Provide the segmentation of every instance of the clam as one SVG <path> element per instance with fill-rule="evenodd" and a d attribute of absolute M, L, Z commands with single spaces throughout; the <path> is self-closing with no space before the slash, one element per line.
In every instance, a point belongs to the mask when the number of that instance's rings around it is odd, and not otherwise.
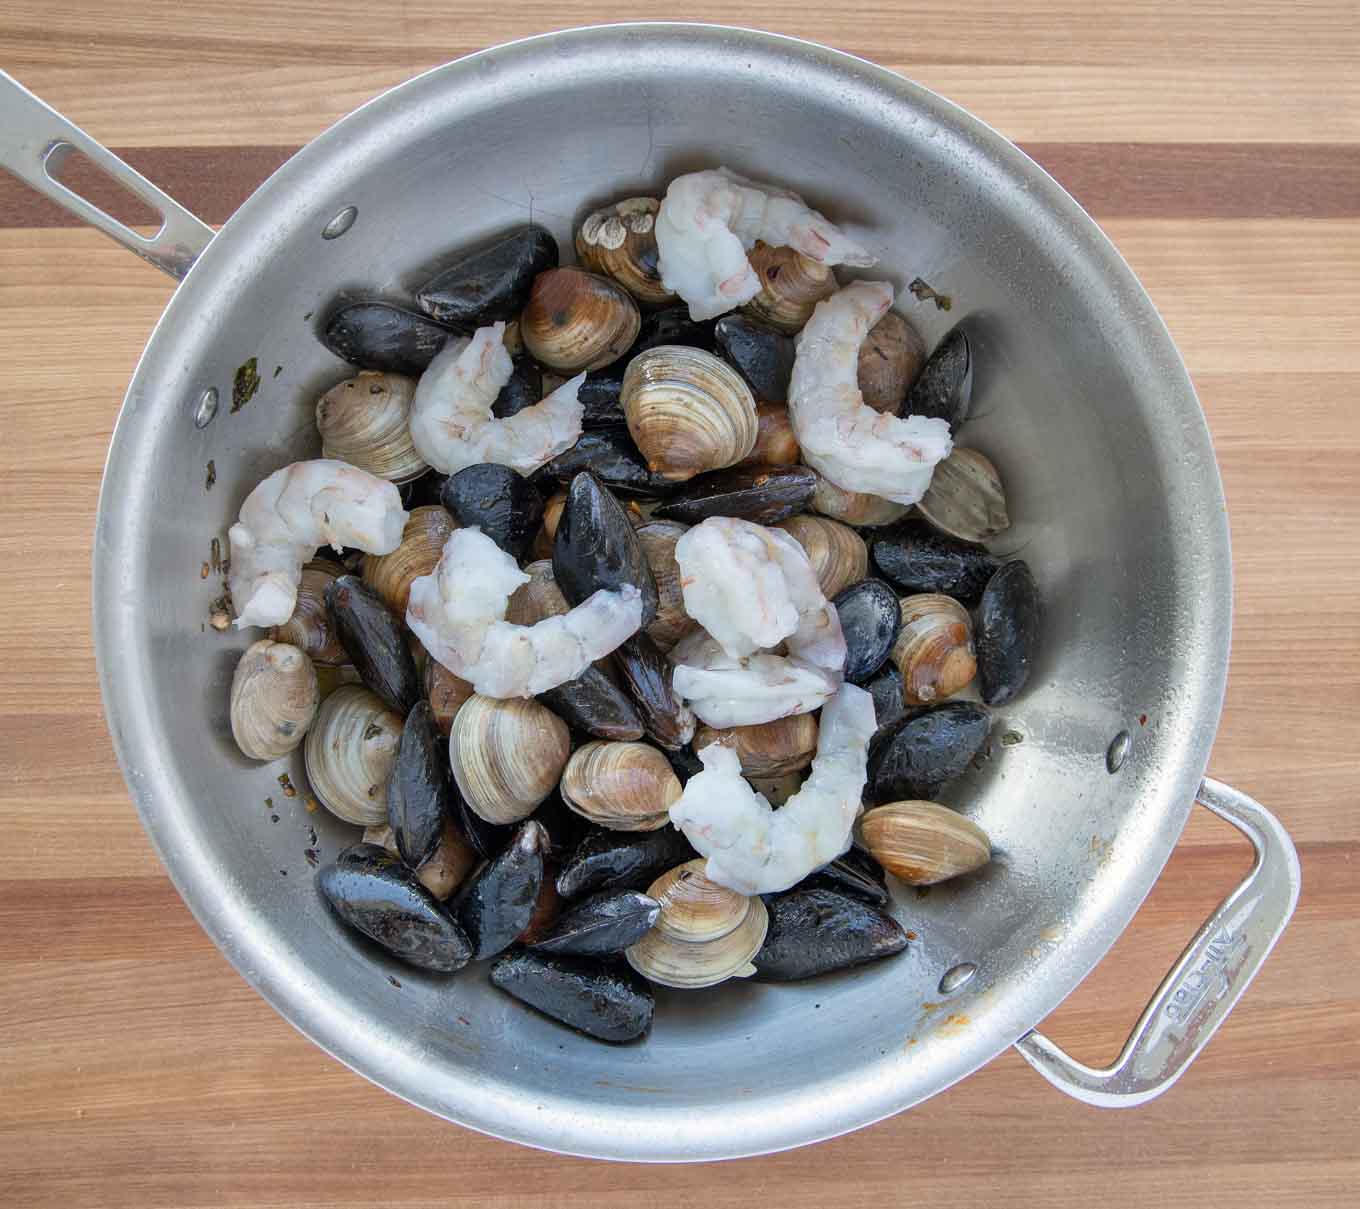
<path fill-rule="evenodd" d="M 529 921 L 515 939 L 518 944 L 530 945 L 535 943 L 552 929 L 561 911 L 562 901 L 555 888 L 555 871 L 545 858 L 544 874 L 540 881 L 539 891 L 530 914 Z"/>
<path fill-rule="evenodd" d="M 999 534 L 1010 526 L 1001 481 L 994 465 L 981 452 L 956 445 L 948 457 L 936 465 L 929 487 L 917 506 L 920 515 L 942 532 L 965 542 L 980 543 Z"/>
<path fill-rule="evenodd" d="M 542 370 L 529 356 L 516 356 L 513 361 L 511 376 L 496 396 L 492 406 L 492 415 L 497 419 L 508 419 L 523 410 L 539 403 L 545 396 Z"/>
<path fill-rule="evenodd" d="M 777 526 L 796 540 L 807 555 L 824 596 L 831 599 L 851 585 L 865 579 L 868 569 L 868 549 L 862 537 L 846 524 L 814 515 L 799 515 L 784 521 Z"/>
<path fill-rule="evenodd" d="M 542 704 L 530 699 L 497 699 L 474 694 L 455 715 L 450 735 L 450 761 L 454 779 L 468 807 L 483 820 L 497 824 L 513 823 L 527 817 L 554 789 L 571 752 L 571 741 L 566 725 Z"/>
<path fill-rule="evenodd" d="M 704 350 L 676 345 L 660 345 L 637 355 L 629 362 L 624 376 L 621 399 L 631 436 L 651 471 L 671 481 L 684 481 L 700 473 L 725 468 L 744 460 L 754 445 L 757 430 L 755 402 L 743 379 L 728 365 Z"/>
<path fill-rule="evenodd" d="M 763 795 L 774 808 L 782 807 L 787 801 L 801 790 L 805 777 L 803 772 L 799 771 L 765 777 L 748 775 L 747 779 L 753 790 Z"/>
<path fill-rule="evenodd" d="M 699 751 L 713 743 L 721 743 L 734 749 L 738 755 L 743 775 L 754 778 L 768 778 L 802 770 L 810 765 L 817 749 L 818 723 L 811 713 L 786 716 L 767 723 L 725 728 L 699 727 L 693 739 L 694 750 Z"/>
<path fill-rule="evenodd" d="M 566 490 L 557 490 L 545 501 L 542 522 L 527 555 L 532 561 L 551 560 L 553 542 L 562 511 L 565 506 L 566 498 Z"/>
<path fill-rule="evenodd" d="M 387 790 L 387 817 L 398 853 L 409 867 L 417 869 L 433 854 L 450 813 L 452 792 L 442 743 L 438 741 L 429 704 L 422 700 L 408 713 Z"/>
<path fill-rule="evenodd" d="M 479 857 L 452 821 L 446 818 L 442 827 L 437 845 L 431 855 L 425 859 L 415 871 L 418 880 L 438 901 L 445 902 L 479 863 Z M 377 845 L 398 856 L 395 838 L 389 825 L 366 827 L 363 836 L 364 842 Z"/>
<path fill-rule="evenodd" d="M 545 559 L 526 564 L 522 571 L 530 577 L 528 582 L 520 585 L 512 594 L 507 604 L 506 620 L 515 625 L 531 626 L 549 617 L 564 615 L 570 608 L 555 580 L 551 562 Z"/>
<path fill-rule="evenodd" d="M 553 572 L 558 585 L 569 604 L 579 604 L 599 589 L 617 590 L 628 585 L 642 592 L 642 624 L 646 626 L 656 617 L 658 602 L 657 588 L 632 521 L 616 499 L 594 475 L 584 471 L 573 478 L 554 539 Z"/>
<path fill-rule="evenodd" d="M 967 604 L 976 601 L 1001 563 L 983 548 L 941 534 L 924 523 L 909 521 L 874 541 L 871 552 L 874 563 L 885 576 L 907 593 L 944 593 Z"/>
<path fill-rule="evenodd" d="M 307 778 L 319 802 L 343 821 L 365 827 L 387 822 L 386 789 L 400 743 L 403 726 L 402 718 L 390 710 L 374 693 L 359 685 L 345 685 L 333 692 L 321 705 L 306 738 L 304 753 Z"/>
<path fill-rule="evenodd" d="M 771 246 L 758 240 L 747 256 L 761 283 L 761 291 L 742 308 L 745 314 L 789 334 L 795 334 L 806 324 L 818 302 L 836 292 L 838 284 L 831 268 L 812 259 L 787 246 Z"/>
<path fill-rule="evenodd" d="M 345 461 L 381 478 L 400 484 L 413 481 L 429 469 L 415 450 L 410 437 L 409 419 L 415 384 L 412 379 L 393 373 L 366 371 L 331 388 L 316 403 L 316 424 L 322 440 L 322 457 Z"/>
<path fill-rule="evenodd" d="M 638 891 L 603 891 L 568 908 L 531 946 L 536 952 L 588 956 L 607 956 L 620 953 L 643 936 L 656 922 L 660 914 L 660 904 Z"/>
<path fill-rule="evenodd" d="M 402 621 L 388 606 L 374 589 L 353 575 L 343 575 L 334 580 L 326 590 L 326 603 L 337 635 L 348 653 L 364 684 L 403 716 L 423 697 L 423 687 Z"/>
<path fill-rule="evenodd" d="M 598 1040 L 614 1043 L 628 1042 L 643 1036 L 650 1026 L 655 1006 L 653 993 L 646 983 L 624 970 L 578 958 L 520 950 L 497 959 L 490 968 L 490 980 L 494 986 L 549 1017 Z"/>
<path fill-rule="evenodd" d="M 757 437 L 751 451 L 740 465 L 775 466 L 782 465 L 792 465 L 798 462 L 801 452 L 785 404 L 762 402 L 757 404 Z"/>
<path fill-rule="evenodd" d="M 675 521 L 653 520 L 635 529 L 654 580 L 658 594 L 658 607 L 656 616 L 646 628 L 646 633 L 661 650 L 666 651 L 697 626 L 685 610 L 680 582 L 680 571 L 674 555 L 675 545 L 689 526 Z"/>
<path fill-rule="evenodd" d="M 600 667 L 591 665 L 579 677 L 540 694 L 538 698 L 570 726 L 602 739 L 623 741 L 640 739 L 645 732 L 641 719 L 631 700 Z"/>
<path fill-rule="evenodd" d="M 866 799 L 880 802 L 932 793 L 941 785 L 962 774 L 986 741 L 990 726 L 990 716 L 983 707 L 971 702 L 953 701 L 908 715 L 888 730 L 880 729 L 871 742 L 868 761 Z"/>
<path fill-rule="evenodd" d="M 233 736 L 240 750 L 251 759 L 271 761 L 295 749 L 302 741 L 316 714 L 319 698 L 317 675 L 308 657 L 297 647 L 263 638 L 249 647 L 235 667 L 230 694 L 230 719 Z"/>
<path fill-rule="evenodd" d="M 977 670 L 970 619 L 967 610 L 953 598 L 939 594 L 921 594 L 904 597 L 900 603 L 901 631 L 892 649 L 892 660 L 903 677 L 904 701 L 909 705 L 926 705 L 955 695 L 971 682 Z"/>
<path fill-rule="evenodd" d="M 647 736 L 662 748 L 675 751 L 688 743 L 694 735 L 695 719 L 693 712 L 675 692 L 673 686 L 673 665 L 646 634 L 640 633 L 625 641 L 613 654 L 613 662 L 626 690 L 637 707 Z"/>
<path fill-rule="evenodd" d="M 457 333 L 421 314 L 382 302 L 354 302 L 340 305 L 327 319 L 321 337 L 323 344 L 335 355 L 362 369 L 418 377 L 448 340 Z"/>
<path fill-rule="evenodd" d="M 990 706 L 1007 703 L 1023 688 L 1029 676 L 1037 644 L 1041 617 L 1041 604 L 1036 583 L 1028 566 L 1023 560 L 1015 560 L 999 569 L 986 586 L 979 606 L 976 637 L 977 665 L 982 700 Z"/>
<path fill-rule="evenodd" d="M 824 888 L 833 890 L 839 894 L 857 898 L 874 906 L 886 908 L 891 901 L 884 870 L 874 858 L 862 849 L 851 847 L 845 854 L 824 866 L 800 884 L 800 888 Z"/>
<path fill-rule="evenodd" d="M 665 288 L 660 279 L 654 226 L 660 203 L 651 197 L 632 197 L 615 203 L 589 214 L 576 232 L 575 245 L 579 262 L 590 270 L 607 275 L 621 285 L 642 304 L 663 305 L 675 302 L 676 296 Z"/>
<path fill-rule="evenodd" d="M 789 336 L 739 314 L 729 314 L 718 320 L 714 329 L 716 343 L 726 361 L 734 367 L 747 383 L 756 399 L 781 402 L 786 400 L 795 354 L 793 341 Z"/>
<path fill-rule="evenodd" d="M 538 529 L 543 516 L 544 499 L 530 481 L 509 467 L 488 463 L 466 467 L 449 477 L 442 488 L 441 501 L 457 525 L 478 527 L 517 561 L 523 558 Z"/>
<path fill-rule="evenodd" d="M 560 263 L 558 246 L 550 232 L 540 225 L 529 223 L 461 255 L 454 264 L 438 273 L 415 293 L 419 308 L 441 322 L 473 328 L 500 320 L 510 320 L 523 309 L 536 276 Z"/>
<path fill-rule="evenodd" d="M 649 498 L 663 496 L 674 489 L 675 483 L 649 469 L 625 427 L 620 425 L 585 430 L 574 446 L 547 463 L 536 472 L 532 480 L 546 492 L 552 491 L 553 485 L 569 483 L 578 473 L 589 470 L 617 494 Z"/>
<path fill-rule="evenodd" d="M 493 956 L 508 947 L 528 926 L 538 898 L 544 874 L 544 862 L 548 845 L 547 833 L 539 823 L 527 819 L 516 831 L 505 849 L 481 868 L 462 889 L 455 905 L 456 916 L 472 944 L 474 959 Z"/>
<path fill-rule="evenodd" d="M 783 982 L 800 980 L 860 965 L 899 953 L 907 947 L 907 934 L 892 917 L 870 905 L 827 888 L 799 888 L 778 896 L 768 905 L 769 925 L 765 942 L 753 959 L 757 980 Z"/>
<path fill-rule="evenodd" d="M 343 851 L 335 862 L 320 870 L 317 880 L 321 893 L 342 920 L 406 962 L 420 968 L 446 973 L 460 969 L 471 958 L 471 944 L 458 923 L 397 857 L 376 845 L 361 843 Z"/>
<path fill-rule="evenodd" d="M 942 418 L 948 422 L 951 433 L 955 433 L 968 416 L 971 402 L 973 371 L 970 345 L 966 334 L 961 328 L 955 328 L 940 341 L 911 386 L 902 409 L 904 414 Z"/>
<path fill-rule="evenodd" d="M 756 971 L 751 961 L 765 939 L 769 920 L 764 902 L 758 897 L 747 897 L 709 880 L 704 873 L 705 861 L 697 858 L 667 872 L 651 884 L 646 894 L 660 904 L 660 915 L 654 927 L 624 953 L 630 965 L 651 982 L 672 987 L 694 989 L 715 985 L 732 977 L 748 977 Z"/>
<path fill-rule="evenodd" d="M 860 350 L 857 371 L 859 388 L 867 405 L 880 413 L 901 414 L 907 389 L 920 372 L 925 359 L 925 346 L 921 337 L 902 316 L 895 312 L 888 312 L 870 331 Z"/>
<path fill-rule="evenodd" d="M 310 658 L 314 664 L 336 667 L 349 663 L 349 656 L 337 637 L 325 601 L 326 588 L 345 570 L 340 564 L 326 559 L 315 559 L 303 565 L 293 614 L 287 622 L 270 630 L 270 636 L 274 641 L 294 645 Z"/>
<path fill-rule="evenodd" d="M 447 736 L 451 728 L 453 720 L 460 708 L 474 693 L 472 686 L 431 657 L 426 660 L 423 676 L 425 695 L 431 707 L 433 721 L 440 732 Z"/>
<path fill-rule="evenodd" d="M 561 778 L 560 787 L 563 799 L 570 808 L 591 822 L 608 829 L 624 831 L 649 831 L 667 825 L 669 807 L 681 797 L 682 787 L 664 754 L 646 743 L 596 740 L 584 745 L 571 754 Z"/>
<path fill-rule="evenodd" d="M 990 840 L 982 829 L 957 812 L 934 802 L 922 800 L 905 800 L 886 803 L 867 811 L 858 823 L 861 841 L 890 874 L 911 885 L 932 885 L 975 870 L 986 864 L 991 858 Z"/>
<path fill-rule="evenodd" d="M 364 554 L 362 566 L 362 580 L 373 589 L 398 619 L 404 619 L 412 582 L 418 577 L 431 574 L 434 570 L 450 533 L 458 527 L 442 506 L 423 505 L 410 511 L 398 548 L 385 555 Z"/>
<path fill-rule="evenodd" d="M 534 366 L 532 360 L 524 356 L 524 349 L 518 317 L 507 320 L 503 335 L 503 343 L 513 359 L 527 366 Z"/>
<path fill-rule="evenodd" d="M 337 689 L 347 684 L 362 684 L 357 671 L 352 664 L 347 663 L 340 666 L 314 665 L 316 671 L 320 701 L 324 701 Z"/>
<path fill-rule="evenodd" d="M 772 466 L 739 465 L 693 477 L 677 492 L 653 510 L 656 517 L 694 524 L 713 516 L 737 517 L 759 524 L 774 524 L 801 511 L 810 501 L 818 476 L 807 467 L 794 465 Z"/>
<path fill-rule="evenodd" d="M 835 595 L 833 602 L 837 610 L 847 647 L 844 675 L 852 683 L 862 685 L 879 671 L 894 649 L 901 623 L 901 615 L 896 594 L 886 583 L 877 579 L 864 579 Z"/>
<path fill-rule="evenodd" d="M 906 516 L 911 507 L 870 494 L 846 491 L 819 475 L 810 507 L 816 512 L 854 527 L 874 527 L 892 524 Z"/>
<path fill-rule="evenodd" d="M 599 369 L 618 359 L 632 345 L 639 332 L 640 318 L 637 305 L 627 291 L 610 279 L 575 268 L 556 268 L 540 273 L 534 280 L 529 300 L 521 316 L 521 332 L 526 348 L 543 365 L 570 376 L 583 370 Z"/>
<path fill-rule="evenodd" d="M 680 831 L 667 827 L 649 832 L 619 832 L 604 830 L 592 831 L 583 838 L 563 865 L 557 879 L 557 888 L 560 895 L 568 899 L 606 890 L 645 889 L 661 872 L 695 856 L 693 850 Z"/>

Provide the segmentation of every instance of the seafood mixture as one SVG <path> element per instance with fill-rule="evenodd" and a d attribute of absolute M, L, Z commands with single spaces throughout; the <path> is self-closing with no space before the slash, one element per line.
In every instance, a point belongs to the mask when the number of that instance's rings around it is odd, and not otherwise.
<path fill-rule="evenodd" d="M 696 990 L 737 978 L 793 982 L 906 952 L 909 899 L 895 899 L 892 879 L 918 888 L 973 873 L 992 859 L 989 838 L 965 813 L 937 801 L 989 742 L 991 712 L 1023 690 L 1037 654 L 1041 599 L 1030 567 L 988 551 L 1010 524 L 999 471 L 982 452 L 956 443 L 972 405 L 972 353 L 965 320 L 927 350 L 884 282 L 838 282 L 833 266 L 872 267 L 873 256 L 795 193 L 717 168 L 676 178 L 661 198 L 623 198 L 581 222 L 569 266 L 551 233 L 533 223 L 458 254 L 404 306 L 348 300 L 326 316 L 321 339 L 351 369 L 315 406 L 322 457 L 278 469 L 250 492 L 230 533 L 229 587 L 238 626 L 267 631 L 241 656 L 230 689 L 231 732 L 245 758 L 273 762 L 300 748 L 312 795 L 361 837 L 318 871 L 318 888 L 338 920 L 399 961 L 441 975 L 487 958 L 492 984 L 548 1017 L 606 1043 L 636 1040 L 652 1027 L 656 986 Z"/>

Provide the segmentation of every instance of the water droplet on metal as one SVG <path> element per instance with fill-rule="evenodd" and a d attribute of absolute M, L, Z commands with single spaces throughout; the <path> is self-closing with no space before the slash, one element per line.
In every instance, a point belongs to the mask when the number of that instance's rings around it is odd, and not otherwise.
<path fill-rule="evenodd" d="M 357 217 L 358 211 L 356 206 L 350 205 L 341 210 L 327 223 L 322 232 L 323 239 L 330 240 L 340 237 L 350 229 Z"/>
<path fill-rule="evenodd" d="M 1126 730 L 1122 730 L 1112 740 L 1107 750 L 1106 757 L 1107 770 L 1112 774 L 1117 772 L 1125 762 L 1130 752 L 1132 745 L 1132 739 L 1130 733 Z"/>
<path fill-rule="evenodd" d="M 939 993 L 944 994 L 950 994 L 961 989 L 974 977 L 978 968 L 976 964 L 971 962 L 963 962 L 949 969 L 943 976 L 939 984 Z"/>
<path fill-rule="evenodd" d="M 204 429 L 215 417 L 219 407 L 219 395 L 216 388 L 210 387 L 203 392 L 199 399 L 194 412 L 194 424 L 199 429 Z"/>

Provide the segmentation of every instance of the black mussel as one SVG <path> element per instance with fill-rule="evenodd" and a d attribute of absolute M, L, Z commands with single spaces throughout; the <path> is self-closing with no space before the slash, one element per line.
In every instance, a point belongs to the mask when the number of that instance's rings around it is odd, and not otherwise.
<path fill-rule="evenodd" d="M 476 853 L 484 860 L 491 860 L 505 848 L 514 828 L 508 824 L 495 824 L 481 818 L 465 801 L 455 782 L 452 782 L 452 815 L 458 829 Z"/>
<path fill-rule="evenodd" d="M 374 590 L 357 576 L 346 574 L 335 579 L 326 589 L 325 600 L 336 634 L 364 684 L 387 704 L 404 716 L 423 698 L 423 685 L 407 640 L 403 624 Z"/>
<path fill-rule="evenodd" d="M 682 304 L 651 312 L 643 316 L 637 338 L 625 357 L 619 359 L 625 363 L 643 351 L 663 345 L 676 345 L 700 348 L 708 352 L 715 352 L 715 320 L 691 320 L 688 306 Z"/>
<path fill-rule="evenodd" d="M 670 750 L 666 752 L 667 757 L 678 778 L 683 786 L 690 778 L 703 770 L 703 766 L 691 746 L 687 745 L 676 750 Z"/>
<path fill-rule="evenodd" d="M 980 695 L 987 705 L 1001 705 L 1011 700 L 1024 686 L 1029 676 L 1038 640 L 1041 616 L 1041 604 L 1037 586 L 1028 565 L 1021 559 L 1004 564 L 989 581 L 979 604 L 974 636 Z"/>
<path fill-rule="evenodd" d="M 908 942 L 904 930 L 892 917 L 866 903 L 826 888 L 796 889 L 767 903 L 769 925 L 764 943 L 752 960 L 756 968 L 755 979 L 763 981 L 794 981 L 864 964 L 904 951 Z"/>
<path fill-rule="evenodd" d="M 673 690 L 673 665 L 646 634 L 638 633 L 623 643 L 614 653 L 614 665 L 621 677 L 624 687 L 637 707 L 647 736 L 669 752 L 681 748 L 693 737 L 696 722 L 692 711 Z"/>
<path fill-rule="evenodd" d="M 887 885 L 885 871 L 871 855 L 857 848 L 851 848 L 845 854 L 816 871 L 800 884 L 799 889 L 825 888 L 860 899 L 877 907 L 885 907 L 892 901 Z"/>
<path fill-rule="evenodd" d="M 655 498 L 673 493 L 676 484 L 650 470 L 634 444 L 626 427 L 611 426 L 585 430 L 573 447 L 547 463 L 534 473 L 533 480 L 548 494 L 556 483 L 568 483 L 580 472 L 589 470 L 615 493 L 643 498 Z"/>
<path fill-rule="evenodd" d="M 430 704 L 422 699 L 412 708 L 405 721 L 396 759 L 387 786 L 388 819 L 399 854 L 410 868 L 416 869 L 433 854 L 442 835 L 445 819 L 452 814 L 452 785 L 444 743 L 437 734 Z"/>
<path fill-rule="evenodd" d="M 374 844 L 359 843 L 342 852 L 333 863 L 322 868 L 318 875 L 318 887 L 336 913 L 348 924 L 410 964 L 435 971 L 452 973 L 470 961 L 473 946 L 459 924 L 419 882 L 416 875 L 394 854 Z"/>
<path fill-rule="evenodd" d="M 322 342 L 335 355 L 362 369 L 396 373 L 414 377 L 419 376 L 451 336 L 458 334 L 419 313 L 381 302 L 356 302 L 342 305 L 329 316 L 323 329 Z"/>
<path fill-rule="evenodd" d="M 399 486 L 403 508 L 409 512 L 421 507 L 439 505 L 443 486 L 448 476 L 432 470 L 409 483 Z"/>
<path fill-rule="evenodd" d="M 508 846 L 478 871 L 458 896 L 456 914 L 473 947 L 473 956 L 478 959 L 493 956 L 508 947 L 528 925 L 538 899 L 544 873 L 544 861 L 549 845 L 547 832 L 539 822 L 529 819 L 517 827 Z"/>
<path fill-rule="evenodd" d="M 462 527 L 477 526 L 501 548 L 518 561 L 522 560 L 542 521 L 544 506 L 543 497 L 530 481 L 507 466 L 485 463 L 466 467 L 448 478 L 441 493 L 442 505 Z"/>
<path fill-rule="evenodd" d="M 590 822 L 567 806 L 559 791 L 554 790 L 535 810 L 531 817 L 543 827 L 548 836 L 548 857 L 559 863 L 568 857 L 591 830 Z"/>
<path fill-rule="evenodd" d="M 557 879 L 557 889 L 563 898 L 576 898 L 593 892 L 622 889 L 645 889 L 662 873 L 694 857 L 694 851 L 681 832 L 669 825 L 650 832 L 618 832 L 601 829 L 588 833 L 563 865 Z"/>
<path fill-rule="evenodd" d="M 591 664 L 581 676 L 539 695 L 538 699 L 569 725 L 599 738 L 611 740 L 636 740 L 642 737 L 644 729 L 640 715 L 629 697 L 598 667 Z"/>
<path fill-rule="evenodd" d="M 790 337 L 738 314 L 729 314 L 718 320 L 714 330 L 715 341 L 722 355 L 744 378 L 756 399 L 773 402 L 783 402 L 786 398 L 794 361 L 794 342 Z"/>
<path fill-rule="evenodd" d="M 737 517 L 761 524 L 772 525 L 805 510 L 819 481 L 816 472 L 802 465 L 752 466 L 743 465 L 699 475 L 691 479 L 652 514 L 657 518 L 694 524 L 713 516 Z"/>
<path fill-rule="evenodd" d="M 877 568 L 900 588 L 909 593 L 940 593 L 970 604 L 979 598 L 984 588 L 1001 564 L 983 548 L 949 537 L 918 521 L 909 521 L 888 531 L 872 542 L 871 555 Z"/>
<path fill-rule="evenodd" d="M 538 404 L 544 397 L 541 368 L 528 356 L 515 357 L 510 379 L 500 391 L 492 407 L 493 417 L 500 419 L 509 418 L 528 407 Z"/>
<path fill-rule="evenodd" d="M 460 258 L 457 263 L 439 273 L 417 291 L 416 302 L 422 311 L 441 322 L 474 328 L 500 320 L 510 320 L 523 310 L 536 274 L 559 265 L 559 251 L 555 239 L 544 227 L 532 223 L 516 229 Z"/>
<path fill-rule="evenodd" d="M 889 664 L 865 686 L 872 697 L 876 713 L 877 733 L 881 734 L 902 719 L 906 712 L 903 678 L 895 665 Z"/>
<path fill-rule="evenodd" d="M 938 787 L 962 774 L 986 741 L 990 725 L 990 714 L 981 706 L 967 701 L 953 701 L 910 715 L 886 732 L 880 731 L 870 744 L 867 799 L 881 803 L 901 800 L 930 799 Z"/>
<path fill-rule="evenodd" d="M 660 914 L 660 903 L 637 891 L 606 891 L 590 897 L 567 909 L 532 947 L 537 951 L 583 956 L 605 956 L 619 953 L 639 939 L 654 925 Z"/>
<path fill-rule="evenodd" d="M 900 414 L 941 418 L 948 422 L 952 435 L 968 417 L 971 400 L 973 373 L 970 344 L 965 331 L 956 327 L 943 338 L 929 357 L 907 393 Z"/>
<path fill-rule="evenodd" d="M 844 675 L 851 683 L 862 685 L 879 671 L 887 660 L 901 627 L 901 612 L 896 594 L 889 585 L 878 579 L 866 579 L 847 588 L 834 597 L 833 602 L 837 610 L 846 641 L 847 651 Z"/>
<path fill-rule="evenodd" d="M 588 429 L 612 426 L 626 426 L 626 418 L 621 401 L 623 368 L 617 361 L 614 365 L 588 373 L 578 392 L 577 397 L 583 408 L 583 427 Z"/>
<path fill-rule="evenodd" d="M 659 600 L 655 581 L 643 548 L 628 514 L 594 473 L 581 472 L 572 479 L 554 539 L 552 562 L 555 581 L 570 605 L 579 604 L 597 590 L 618 590 L 628 585 L 637 588 L 642 595 L 643 627 L 655 619 Z"/>
<path fill-rule="evenodd" d="M 649 985 L 625 966 L 606 966 L 583 959 L 520 951 L 503 956 L 490 967 L 490 980 L 493 985 L 536 1010 L 592 1038 L 613 1043 L 629 1042 L 643 1036 L 650 1026 L 656 1002 Z"/>

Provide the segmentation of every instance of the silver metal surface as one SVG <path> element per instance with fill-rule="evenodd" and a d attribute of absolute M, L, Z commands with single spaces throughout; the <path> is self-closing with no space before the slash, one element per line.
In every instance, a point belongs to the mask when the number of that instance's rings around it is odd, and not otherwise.
<path fill-rule="evenodd" d="M 1117 1059 L 1108 1068 L 1094 1069 L 1073 1059 L 1040 1032 L 1030 1032 L 1015 1047 L 1038 1072 L 1066 1094 L 1099 1108 L 1136 1107 L 1162 1094 L 1178 1080 L 1220 1026 L 1272 950 L 1293 913 L 1300 892 L 1301 872 L 1294 846 L 1278 820 L 1255 800 L 1221 783 L 1206 778 L 1197 801 L 1247 834 L 1256 852 L 1251 872 L 1203 924 L 1167 975 L 1136 1024 Z"/>
<path fill-rule="evenodd" d="M 1230 632 L 1230 561 L 1222 495 L 1204 419 L 1170 337 L 1128 268 L 1079 206 L 1010 143 L 944 100 L 870 64 L 804 42 L 717 27 L 652 25 L 568 31 L 485 51 L 421 76 L 356 111 L 285 164 L 221 230 L 177 291 L 139 364 L 112 442 L 94 541 L 95 631 L 107 715 L 132 794 L 168 870 L 201 923 L 248 980 L 296 1026 L 354 1069 L 426 1109 L 502 1137 L 572 1153 L 648 1161 L 716 1158 L 779 1149 L 850 1130 L 934 1095 L 1026 1034 L 1078 984 L 1128 924 L 1179 837 L 1204 770 L 1221 706 Z M 991 835 L 996 859 L 976 874 L 897 901 L 897 916 L 920 937 L 906 955 L 806 987 L 735 983 L 701 994 L 661 991 L 653 1034 L 644 1045 L 610 1048 L 581 1039 L 499 995 L 476 969 L 441 979 L 395 964 L 343 931 L 317 898 L 304 848 L 330 859 L 355 831 L 279 791 L 282 770 L 304 785 L 300 762 L 260 767 L 241 758 L 229 736 L 226 699 L 233 665 L 250 638 L 204 625 L 221 583 L 198 574 L 252 486 L 275 468 L 319 451 L 311 410 L 317 394 L 351 372 L 315 339 L 328 305 L 342 292 L 404 297 L 458 247 L 530 216 L 549 225 L 567 249 L 573 222 L 610 197 L 657 191 L 675 173 L 714 162 L 797 188 L 876 251 L 899 292 L 917 275 L 955 299 L 948 316 L 903 294 L 900 305 L 931 343 L 962 317 L 976 349 L 975 416 L 962 435 L 999 465 L 1015 521 L 1005 548 L 1025 551 L 1046 599 L 1043 648 L 1026 693 L 998 713 L 995 734 L 1021 734 L 943 795 Z M 262 384 L 257 396 L 200 430 L 194 412 L 206 388 L 228 398 L 239 366 L 254 357 Z M 1109 736 L 1145 713 L 1136 756 L 1113 778 L 1104 769 Z M 979 972 L 937 1012 L 940 979 L 966 957 Z M 363 216 L 342 239 L 324 240 L 326 224 L 351 205 Z"/>

